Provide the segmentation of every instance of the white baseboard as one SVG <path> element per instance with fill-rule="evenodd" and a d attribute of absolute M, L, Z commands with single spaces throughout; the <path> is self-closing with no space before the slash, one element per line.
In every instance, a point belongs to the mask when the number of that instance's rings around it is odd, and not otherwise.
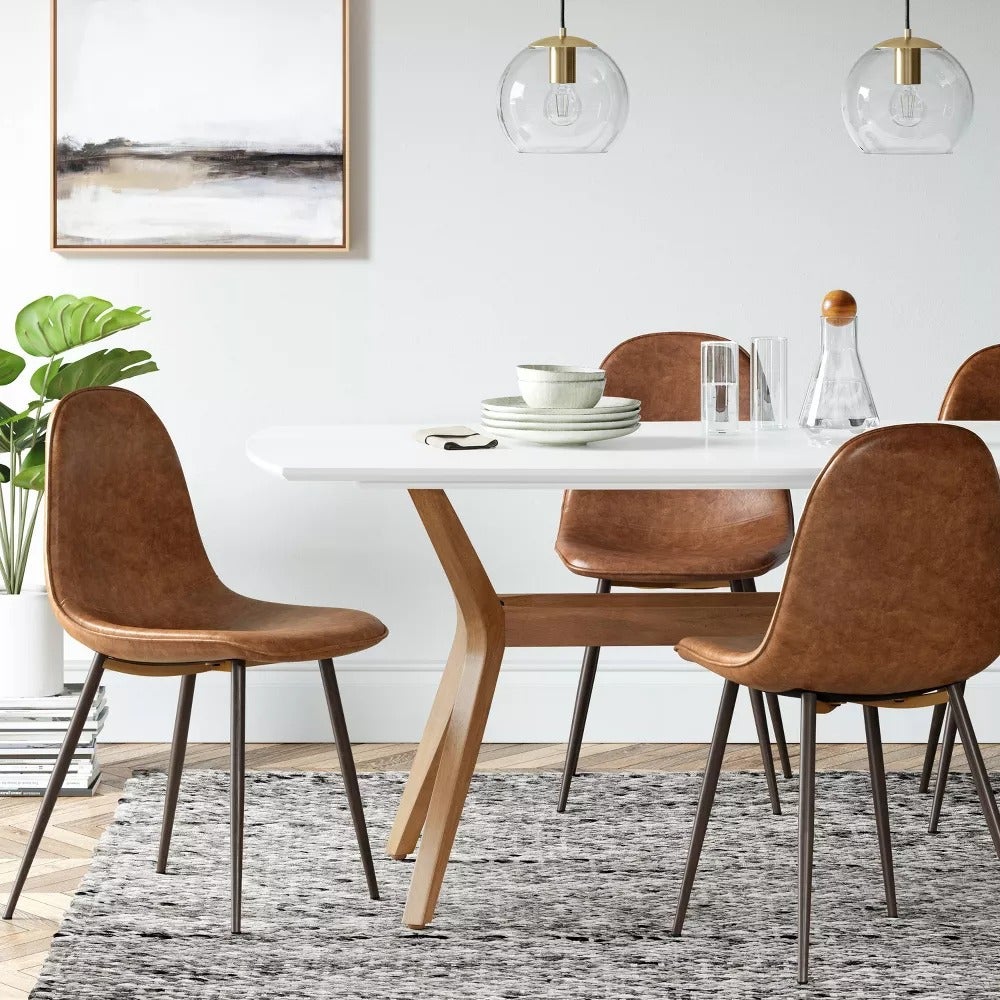
<path fill-rule="evenodd" d="M 711 737 L 722 681 L 707 672 L 678 661 L 656 666 L 615 664 L 598 671 L 586 735 L 591 742 L 705 742 Z M 418 740 L 437 686 L 439 668 L 347 660 L 336 667 L 352 738 L 356 742 L 410 742 Z M 578 661 L 558 662 L 514 662 L 503 668 L 485 739 L 496 742 L 560 742 L 566 739 L 577 684 Z M 252 668 L 247 675 L 247 737 L 251 742 L 323 742 L 332 739 L 317 669 L 310 665 Z M 170 740 L 178 682 L 174 679 L 151 679 L 108 672 L 110 714 L 102 739 L 109 742 L 154 742 Z M 228 674 L 205 674 L 198 679 L 190 733 L 191 742 L 224 742 L 228 740 L 229 698 Z M 1000 673 L 991 670 L 969 682 L 970 705 L 981 742 L 1000 742 Z M 882 729 L 885 742 L 919 742 L 926 739 L 929 710 L 882 711 Z M 847 706 L 819 719 L 820 742 L 864 742 L 861 711 Z M 731 741 L 754 742 L 756 738 L 746 696 L 738 702 Z M 798 701 L 782 699 L 787 736 L 794 743 L 798 737 Z M 87 664 L 76 662 L 67 665 L 67 678 L 81 680 Z"/>

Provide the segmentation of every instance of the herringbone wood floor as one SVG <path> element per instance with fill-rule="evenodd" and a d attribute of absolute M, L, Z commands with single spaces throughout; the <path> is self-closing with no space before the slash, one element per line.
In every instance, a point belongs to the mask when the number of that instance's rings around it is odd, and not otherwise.
<path fill-rule="evenodd" d="M 165 768 L 169 748 L 163 744 L 121 744 L 102 747 L 104 778 L 99 794 L 92 798 L 65 798 L 58 803 L 13 922 L 0 924 L 0 998 L 27 998 L 46 955 L 50 941 L 77 886 L 86 871 L 99 836 L 112 818 L 122 785 L 134 768 Z M 585 744 L 580 761 L 581 770 L 634 772 L 701 770 L 707 752 L 704 744 Z M 6 896 L 36 812 L 38 799 L 0 799 L 0 887 Z M 337 769 L 331 744 L 267 744 L 247 747 L 247 768 L 262 770 L 328 770 Z M 559 744 L 495 744 L 482 747 L 479 770 L 560 770 L 565 748 Z M 362 744 L 354 747 L 359 770 L 407 770 L 414 747 L 400 744 Z M 864 745 L 826 745 L 819 747 L 818 764 L 823 769 L 868 769 Z M 187 767 L 228 768 L 228 746 L 216 744 L 200 744 L 189 747 Z M 889 770 L 920 770 L 923 746 L 900 744 L 885 746 L 886 765 Z M 761 766 L 756 745 L 733 745 L 727 753 L 726 768 L 753 770 Z M 1000 767 L 1000 744 L 982 748 L 992 771 Z M 965 768 L 960 746 L 956 749 L 955 770 Z M 156 844 L 150 843 L 150 864 L 154 864 Z"/>

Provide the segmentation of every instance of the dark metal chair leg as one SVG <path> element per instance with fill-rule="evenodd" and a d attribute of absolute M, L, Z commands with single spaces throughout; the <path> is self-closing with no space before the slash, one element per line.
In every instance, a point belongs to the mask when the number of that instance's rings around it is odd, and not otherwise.
<path fill-rule="evenodd" d="M 232 661 L 231 666 L 231 866 L 232 890 L 232 934 L 241 934 L 243 847 L 245 786 L 245 718 L 246 696 L 246 667 L 243 661 Z"/>
<path fill-rule="evenodd" d="M 872 706 L 863 706 L 869 764 L 878 841 L 888 917 L 898 917 L 886 782 L 882 741 L 878 709 Z"/>
<path fill-rule="evenodd" d="M 571 784 L 577 769 L 600 653 L 600 647 L 587 647 L 584 653 L 572 721 L 557 808 L 557 812 L 563 813 L 566 807 Z M 611 582 L 605 579 L 599 579 L 595 593 L 604 594 L 610 592 Z"/>
<path fill-rule="evenodd" d="M 774 763 L 767 724 L 763 693 L 754 689 L 748 689 L 758 738 L 759 747 L 773 815 L 781 815 L 781 807 L 776 778 Z"/>
<path fill-rule="evenodd" d="M 950 703 L 946 711 L 944 725 L 944 734 L 941 747 L 938 768 L 938 773 L 933 796 L 927 833 L 934 834 L 938 833 L 938 827 L 956 739 L 957 725 L 953 708 Z"/>
<path fill-rule="evenodd" d="M 182 676 L 180 686 L 168 772 L 160 841 L 156 869 L 157 873 L 166 874 L 170 846 L 177 802 L 184 764 L 196 677 L 196 673 Z"/>
<path fill-rule="evenodd" d="M 782 719 L 780 703 L 778 695 L 769 691 L 765 696 L 774 734 L 774 738 L 778 751 L 784 779 L 793 777 L 787 741 Z"/>
<path fill-rule="evenodd" d="M 773 693 L 766 693 L 766 700 L 774 734 L 774 739 L 778 752 L 784 778 L 792 778 L 792 772 L 786 736 L 782 718 L 780 704 L 777 694 Z M 753 593 L 757 592 L 755 581 L 751 578 L 743 580 L 733 580 L 730 585 L 733 592 Z"/>
<path fill-rule="evenodd" d="M 956 684 L 949 687 L 949 696 L 952 712 L 957 722 L 962 741 L 996 853 L 1000 858 L 1000 816 L 985 764 L 964 697 L 963 685 Z"/>
<path fill-rule="evenodd" d="M 918 790 L 922 794 L 928 792 L 938 745 L 946 710 L 946 704 L 940 704 L 934 706 Z"/>
<path fill-rule="evenodd" d="M 40 806 L 9 896 L 3 919 L 8 920 L 13 918 L 16 906 L 46 828 L 101 681 L 106 657 L 100 654 L 95 654 L 58 756 Z"/>
<path fill-rule="evenodd" d="M 343 780 L 365 874 L 370 898 L 376 901 L 380 898 L 354 759 L 333 662 L 329 659 L 318 661 L 332 726 Z"/>
<path fill-rule="evenodd" d="M 798 981 L 801 986 L 808 982 L 814 834 L 815 799 L 816 737 L 816 711 L 817 697 L 815 693 L 806 692 L 801 695 L 800 777 L 799 844 Z"/>
<path fill-rule="evenodd" d="M 724 687 L 708 757 L 679 898 L 672 933 L 676 937 L 681 935 L 714 800 L 726 748 L 739 686 L 735 682 L 726 680 Z"/>

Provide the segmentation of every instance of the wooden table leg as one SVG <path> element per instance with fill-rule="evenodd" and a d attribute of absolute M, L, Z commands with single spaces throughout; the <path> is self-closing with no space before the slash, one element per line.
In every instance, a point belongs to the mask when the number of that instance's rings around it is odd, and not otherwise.
<path fill-rule="evenodd" d="M 484 734 L 506 646 L 673 645 L 687 635 L 741 635 L 765 633 L 778 595 L 741 593 L 720 595 L 543 595 L 535 594 L 498 596 L 447 496 L 440 490 L 412 490 L 411 497 L 455 596 L 459 614 L 455 639 L 402 799 L 387 847 L 390 856 L 404 858 L 420 843 L 404 914 L 405 925 L 423 929 L 432 919 Z"/>
<path fill-rule="evenodd" d="M 404 914 L 405 925 L 421 929 L 431 921 L 480 748 L 499 673 L 505 645 L 503 606 L 445 493 L 439 490 L 414 490 L 409 492 L 452 588 L 459 611 L 456 639 L 397 815 L 388 851 L 395 857 L 410 852 L 423 825 L 423 833 Z"/>
<path fill-rule="evenodd" d="M 468 650 L 456 700 L 441 750 L 438 769 L 402 922 L 410 928 L 424 928 L 432 919 L 482 741 L 489 711 L 493 698 L 504 651 L 501 618 L 499 629 L 478 627 L 470 630 Z"/>
<path fill-rule="evenodd" d="M 454 642 L 446 665 L 406 783 L 387 846 L 388 855 L 398 860 L 406 858 L 415 848 L 424 825 L 437 772 L 445 734 L 452 712 L 466 658 L 466 637 L 463 619 L 460 612 Z"/>

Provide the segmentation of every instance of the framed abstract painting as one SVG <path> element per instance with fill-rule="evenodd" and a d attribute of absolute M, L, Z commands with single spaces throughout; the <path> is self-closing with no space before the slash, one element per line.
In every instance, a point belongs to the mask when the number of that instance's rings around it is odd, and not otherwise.
<path fill-rule="evenodd" d="M 342 251 L 348 249 L 348 0 L 53 0 L 53 186 L 52 247 L 59 251 Z"/>

